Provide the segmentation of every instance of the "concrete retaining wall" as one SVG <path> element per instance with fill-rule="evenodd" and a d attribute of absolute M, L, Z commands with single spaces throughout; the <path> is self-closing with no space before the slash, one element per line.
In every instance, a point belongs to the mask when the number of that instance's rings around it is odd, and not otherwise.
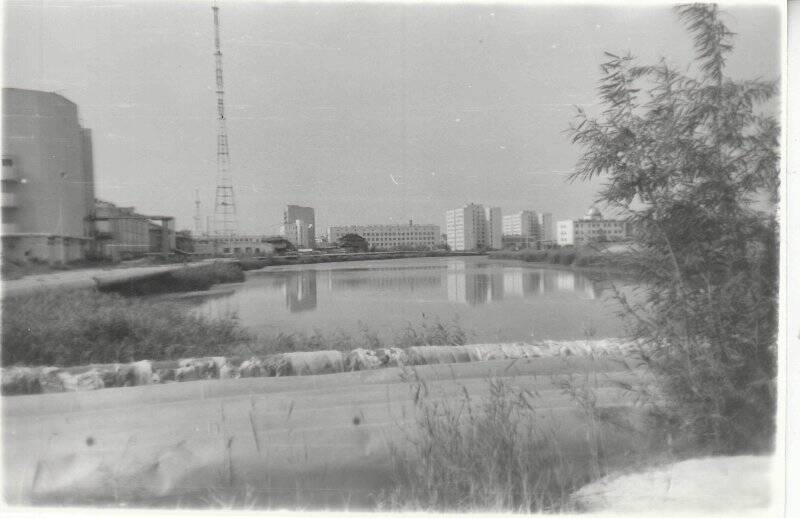
<path fill-rule="evenodd" d="M 444 364 L 496 360 L 619 353 L 624 351 L 625 346 L 618 342 L 607 340 L 585 342 L 544 342 L 537 344 L 514 343 L 476 344 L 457 346 L 419 346 L 407 348 L 357 349 L 346 352 L 330 350 L 306 352 L 291 352 L 251 358 L 213 357 L 154 362 L 145 360 L 126 364 L 100 364 L 69 368 L 47 367 L 11 367 L 0 370 L 3 395 L 15 395 L 96 390 L 104 388 L 157 384 L 207 379 L 223 379 L 257 377 L 271 377 L 324 374 L 410 365 Z"/>

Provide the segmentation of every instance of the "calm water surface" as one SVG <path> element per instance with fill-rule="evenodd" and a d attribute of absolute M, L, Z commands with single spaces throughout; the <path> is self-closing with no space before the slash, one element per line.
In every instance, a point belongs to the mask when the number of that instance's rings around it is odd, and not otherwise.
<path fill-rule="evenodd" d="M 388 341 L 398 330 L 409 323 L 415 325 L 427 320 L 457 321 L 470 335 L 470 341 L 509 341 L 547 339 L 583 339 L 590 328 L 596 338 L 621 336 L 622 328 L 607 290 L 580 273 L 569 270 L 544 269 L 522 263 L 490 260 L 482 257 L 454 258 L 436 258 L 384 260 L 275 267 L 249 273 L 245 283 L 231 286 L 235 290 L 228 295 L 203 300 L 196 309 L 199 313 L 214 317 L 235 313 L 243 325 L 261 336 L 298 332 L 333 332 L 339 330 L 356 335 L 364 324 Z"/>

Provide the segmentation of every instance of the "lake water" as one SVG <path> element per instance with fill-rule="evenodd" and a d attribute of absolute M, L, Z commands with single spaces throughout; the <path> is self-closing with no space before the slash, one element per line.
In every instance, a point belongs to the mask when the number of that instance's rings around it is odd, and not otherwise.
<path fill-rule="evenodd" d="M 389 340 L 404 326 L 438 319 L 448 323 L 455 321 L 468 332 L 471 342 L 585 338 L 588 329 L 597 338 L 620 336 L 623 330 L 607 290 L 579 272 L 547 268 L 510 261 L 495 261 L 482 257 L 447 257 L 347 262 L 275 267 L 249 272 L 245 283 L 228 286 L 234 290 L 231 294 L 204 299 L 194 310 L 211 318 L 235 313 L 243 325 L 260 336 L 297 332 L 310 333 L 316 330 L 326 333 L 340 330 L 354 335 L 364 325 L 377 332 L 382 339 Z"/>

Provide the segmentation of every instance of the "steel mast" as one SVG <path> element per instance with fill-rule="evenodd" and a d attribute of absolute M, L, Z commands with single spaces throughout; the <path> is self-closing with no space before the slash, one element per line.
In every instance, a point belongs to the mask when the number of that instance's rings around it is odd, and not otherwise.
<path fill-rule="evenodd" d="M 226 237 L 230 241 L 237 232 L 237 224 L 235 200 L 230 168 L 230 161 L 224 103 L 224 89 L 222 65 L 222 56 L 220 43 L 219 10 L 215 0 L 213 7 L 216 75 L 217 113 L 217 183 L 215 193 L 214 224 L 215 234 L 221 237 Z"/>

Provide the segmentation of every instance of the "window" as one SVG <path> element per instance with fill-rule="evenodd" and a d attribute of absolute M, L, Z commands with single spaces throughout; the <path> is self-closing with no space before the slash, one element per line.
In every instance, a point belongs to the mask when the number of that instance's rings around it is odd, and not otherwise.
<path fill-rule="evenodd" d="M 3 159 L 2 157 L 2 166 L 13 166 L 13 159 L 4 157 Z"/>

